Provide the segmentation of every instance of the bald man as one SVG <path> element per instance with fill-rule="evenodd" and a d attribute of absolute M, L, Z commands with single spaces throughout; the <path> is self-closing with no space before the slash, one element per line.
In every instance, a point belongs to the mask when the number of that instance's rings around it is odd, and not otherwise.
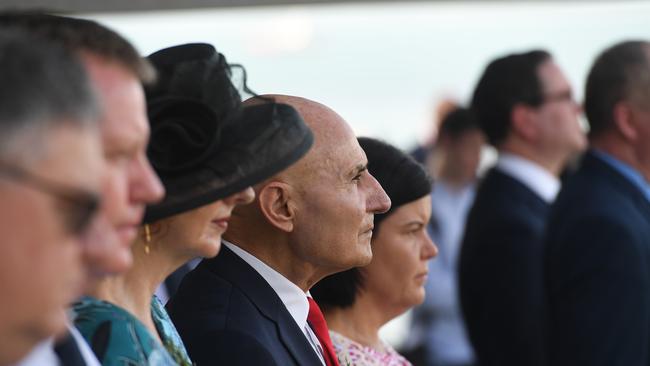
<path fill-rule="evenodd" d="M 366 171 L 367 159 L 349 125 L 335 112 L 322 104 L 298 97 L 272 95 L 268 97 L 295 107 L 313 132 L 315 139 L 312 149 L 298 162 L 279 174 L 255 187 L 256 198 L 254 202 L 233 212 L 220 254 L 216 258 L 205 260 L 184 279 L 176 295 L 168 305 L 169 313 L 177 327 L 193 361 L 200 365 L 216 364 L 233 365 L 336 365 L 336 358 L 331 360 L 327 345 L 312 316 L 315 308 L 310 308 L 309 289 L 325 276 L 370 262 L 372 255 L 370 244 L 373 226 L 373 214 L 388 211 L 390 200 L 377 181 Z"/>

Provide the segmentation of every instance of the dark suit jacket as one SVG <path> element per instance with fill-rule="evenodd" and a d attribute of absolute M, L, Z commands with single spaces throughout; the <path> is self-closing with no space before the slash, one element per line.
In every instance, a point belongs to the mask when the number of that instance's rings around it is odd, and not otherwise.
<path fill-rule="evenodd" d="M 549 365 L 594 366 L 649 366 L 650 360 L 650 205 L 639 189 L 599 158 L 588 152 L 577 174 L 565 185 L 551 211 L 546 239 L 545 274 L 547 290 Z"/>
<path fill-rule="evenodd" d="M 539 196 L 519 181 L 497 169 L 492 168 L 480 183 L 474 203 L 469 213 L 459 261 L 459 289 L 462 312 L 465 320 L 470 340 L 475 350 L 480 366 L 530 366 L 543 365 L 544 360 L 543 329 L 542 251 L 541 244 L 545 221 L 549 207 Z"/>
<path fill-rule="evenodd" d="M 167 292 L 168 298 L 172 298 L 175 294 L 182 280 L 186 274 L 190 272 L 193 267 L 191 267 L 190 262 L 184 264 L 177 269 L 166 278 L 163 283 Z"/>
<path fill-rule="evenodd" d="M 204 260 L 192 271 L 185 276 L 176 294 L 167 305 L 167 309 L 185 344 L 192 360 L 199 365 L 276 365 L 280 366 L 299 365 L 321 365 L 320 360 L 303 333 L 278 296 L 266 281 L 249 265 L 225 246 L 223 244 L 218 257 Z"/>
<path fill-rule="evenodd" d="M 76 339 L 72 335 L 68 333 L 61 339 L 57 340 L 53 347 L 54 351 L 58 358 L 61 365 L 68 366 L 83 366 L 87 365 L 86 361 L 83 356 L 80 350 Z"/>

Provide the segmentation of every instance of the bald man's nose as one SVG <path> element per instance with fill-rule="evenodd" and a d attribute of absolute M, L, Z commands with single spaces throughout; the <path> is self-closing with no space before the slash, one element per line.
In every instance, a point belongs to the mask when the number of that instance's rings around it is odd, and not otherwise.
<path fill-rule="evenodd" d="M 367 200 L 367 211 L 377 214 L 384 213 L 390 209 L 391 205 L 390 199 L 384 190 L 379 183 L 373 176 L 369 174 L 370 180 L 370 191 Z"/>

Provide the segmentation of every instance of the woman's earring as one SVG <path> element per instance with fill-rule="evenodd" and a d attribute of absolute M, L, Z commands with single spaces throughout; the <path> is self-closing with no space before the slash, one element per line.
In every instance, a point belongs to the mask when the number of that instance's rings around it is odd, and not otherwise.
<path fill-rule="evenodd" d="M 145 224 L 144 226 L 145 246 L 144 245 L 145 254 L 149 254 L 150 253 L 150 249 L 149 244 L 151 241 L 151 232 L 149 224 Z"/>

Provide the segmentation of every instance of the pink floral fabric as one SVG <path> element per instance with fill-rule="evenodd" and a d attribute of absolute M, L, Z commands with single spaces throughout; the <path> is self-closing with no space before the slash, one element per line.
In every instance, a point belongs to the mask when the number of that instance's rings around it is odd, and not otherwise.
<path fill-rule="evenodd" d="M 330 334 L 335 351 L 339 360 L 340 366 L 412 366 L 412 364 L 402 356 L 395 351 L 391 346 L 384 342 L 383 343 L 382 349 L 378 349 L 358 343 L 336 332 L 330 330 Z"/>

